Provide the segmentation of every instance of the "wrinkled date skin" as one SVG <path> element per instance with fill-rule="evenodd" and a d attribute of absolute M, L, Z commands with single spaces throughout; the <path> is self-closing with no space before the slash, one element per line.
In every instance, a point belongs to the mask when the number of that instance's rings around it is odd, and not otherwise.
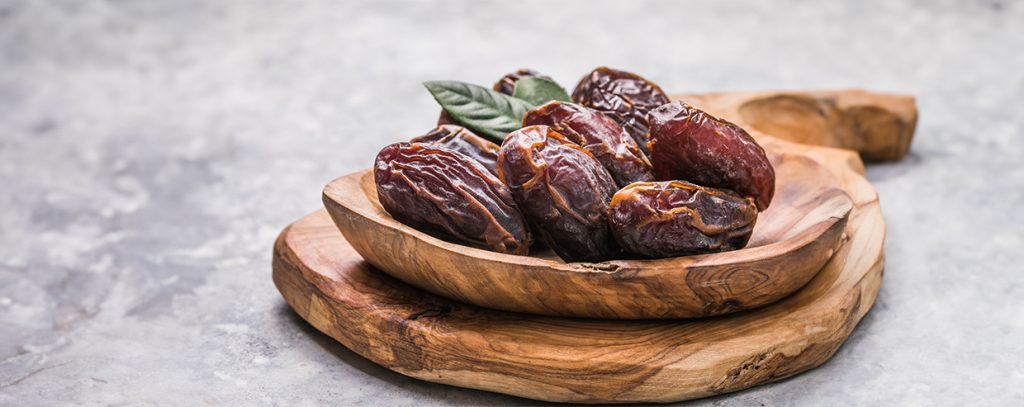
<path fill-rule="evenodd" d="M 469 130 L 457 125 L 442 125 L 421 136 L 414 138 L 409 142 L 426 144 L 432 146 L 451 150 L 461 153 L 474 159 L 488 169 L 492 174 L 497 175 L 496 162 L 499 149 L 498 145 L 474 134 Z"/>
<path fill-rule="evenodd" d="M 605 67 L 599 67 L 583 78 L 576 86 L 572 94 L 572 101 L 606 114 L 623 127 L 634 139 L 645 154 L 649 153 L 648 144 L 648 127 L 647 115 L 649 111 L 670 101 L 668 97 L 659 86 L 638 75 L 629 72 L 616 70 Z"/>
<path fill-rule="evenodd" d="M 618 244 L 627 252 L 651 258 L 661 258 L 731 250 L 742 248 L 747 244 L 755 224 L 758 212 L 751 198 L 744 198 L 730 191 L 704 187 L 681 181 L 635 183 L 615 193 L 611 202 L 609 212 L 611 228 Z"/>
<path fill-rule="evenodd" d="M 380 202 L 386 211 L 397 220 L 418 230 L 443 232 L 465 243 L 490 249 L 497 252 L 526 255 L 532 239 L 525 219 L 515 204 L 510 192 L 502 182 L 479 163 L 463 154 L 442 148 L 436 148 L 417 143 L 396 143 L 382 149 L 375 160 L 374 175 Z"/>
<path fill-rule="evenodd" d="M 650 181 L 654 179 L 651 164 L 633 139 L 615 122 L 603 114 L 578 104 L 553 101 L 528 111 L 523 120 L 523 126 L 546 125 L 569 140 L 581 146 L 592 154 L 608 171 L 618 186 L 623 187 L 633 182 L 642 181 Z"/>
<path fill-rule="evenodd" d="M 649 116 L 651 129 L 651 159 L 658 180 L 684 180 L 706 186 L 731 190 L 754 199 L 758 209 L 763 211 L 768 207 L 774 195 L 775 183 L 774 170 L 763 149 L 748 133 L 738 126 L 705 113 L 682 102 L 676 101 L 651 111 Z"/>
<path fill-rule="evenodd" d="M 582 261 L 598 262 L 610 259 L 617 250 L 610 235 L 607 219 L 608 203 L 617 188 L 611 176 L 590 153 L 547 126 L 529 126 L 511 133 L 502 144 L 498 160 L 499 175 L 511 190 L 513 196 L 527 218 L 538 230 L 545 243 L 567 262 Z"/>

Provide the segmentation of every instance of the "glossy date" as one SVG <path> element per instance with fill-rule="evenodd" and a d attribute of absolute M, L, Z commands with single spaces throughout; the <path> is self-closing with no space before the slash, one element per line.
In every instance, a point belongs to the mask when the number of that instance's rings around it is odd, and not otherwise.
<path fill-rule="evenodd" d="M 510 133 L 502 145 L 498 159 L 499 176 L 506 184 L 528 220 L 538 229 L 543 241 L 567 262 L 580 261 L 596 262 L 610 259 L 615 251 L 607 220 L 608 203 L 617 188 L 611 176 L 590 153 L 547 126 L 538 125 L 526 127 Z"/>
<path fill-rule="evenodd" d="M 572 94 L 573 101 L 606 114 L 623 127 L 634 139 L 644 153 L 648 153 L 648 127 L 647 115 L 649 111 L 670 101 L 668 97 L 659 86 L 636 74 L 600 66 L 583 78 L 576 86 Z"/>
<path fill-rule="evenodd" d="M 616 241 L 625 251 L 646 257 L 659 258 L 732 250 L 744 247 L 750 238 L 758 213 L 752 199 L 742 197 L 730 191 L 704 187 L 681 181 L 635 183 L 617 192 L 611 202 L 609 212 L 611 228 Z"/>
<path fill-rule="evenodd" d="M 483 138 L 460 126 L 454 125 L 441 125 L 424 135 L 414 138 L 409 142 L 426 144 L 431 146 L 444 148 L 458 152 L 470 157 L 484 165 L 493 175 L 497 176 L 496 163 L 499 146 Z"/>
<path fill-rule="evenodd" d="M 499 253 L 527 254 L 532 239 L 524 218 L 515 203 L 507 187 L 481 164 L 463 154 L 443 148 L 437 148 L 419 143 L 395 143 L 381 150 L 375 160 L 374 177 L 380 202 L 386 211 L 398 221 L 422 231 L 440 232 L 472 245 L 488 248 Z"/>
<path fill-rule="evenodd" d="M 683 102 L 677 101 L 650 111 L 651 160 L 658 180 L 684 180 L 706 186 L 731 190 L 754 199 L 759 210 L 765 210 L 769 205 L 774 194 L 775 184 L 774 170 L 763 149 L 748 133 L 738 126 L 710 115 Z"/>
<path fill-rule="evenodd" d="M 611 175 L 620 188 L 633 182 L 653 180 L 652 166 L 635 141 L 615 122 L 603 114 L 578 104 L 552 101 L 527 112 L 523 120 L 523 126 L 546 125 L 571 141 L 581 146 L 592 154 Z"/>

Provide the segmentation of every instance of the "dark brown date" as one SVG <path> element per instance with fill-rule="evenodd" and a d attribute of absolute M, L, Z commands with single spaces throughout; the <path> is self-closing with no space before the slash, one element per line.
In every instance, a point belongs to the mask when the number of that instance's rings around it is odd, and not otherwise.
<path fill-rule="evenodd" d="M 514 92 L 516 82 L 523 77 L 536 76 L 540 76 L 544 78 L 550 79 L 550 78 L 530 69 L 520 69 L 515 72 L 507 74 L 497 81 L 492 87 L 492 89 L 501 93 L 511 96 Z"/>
<path fill-rule="evenodd" d="M 492 174 L 497 175 L 496 163 L 499 146 L 496 144 L 476 135 L 467 129 L 456 125 L 441 125 L 427 133 L 413 139 L 409 142 L 426 144 L 431 146 L 444 148 L 458 152 L 470 157 L 484 165 Z"/>
<path fill-rule="evenodd" d="M 442 148 L 436 148 L 418 143 L 396 143 L 381 149 L 375 160 L 374 176 L 380 203 L 388 213 L 398 221 L 424 232 L 441 232 L 468 244 L 488 248 L 499 253 L 527 254 L 532 238 L 524 218 L 516 205 L 507 187 L 481 164 L 463 154 Z"/>
<path fill-rule="evenodd" d="M 599 67 L 580 80 L 572 94 L 573 101 L 606 114 L 623 127 L 634 139 L 645 154 L 649 153 L 647 115 L 650 110 L 669 102 L 669 98 L 659 86 L 634 73 L 616 70 L 605 67 Z"/>
<path fill-rule="evenodd" d="M 448 125 L 448 124 L 453 125 L 459 125 L 446 111 L 442 109 L 439 115 L 437 122 L 437 126 Z"/>
<path fill-rule="evenodd" d="M 769 205 L 774 194 L 775 184 L 774 170 L 762 147 L 743 129 L 727 121 L 716 118 L 683 102 L 677 101 L 662 106 L 650 112 L 651 159 L 658 180 L 684 180 L 706 186 L 732 190 L 744 196 L 752 197 L 760 210 L 765 210 Z"/>
<path fill-rule="evenodd" d="M 553 101 L 528 111 L 523 120 L 523 126 L 538 125 L 546 125 L 590 152 L 608 171 L 618 186 L 623 187 L 633 182 L 642 181 L 650 181 L 654 179 L 651 164 L 633 139 L 615 122 L 603 114 L 578 104 Z"/>
<path fill-rule="evenodd" d="M 730 191 L 704 187 L 681 181 L 634 183 L 616 193 L 611 202 L 609 212 L 611 228 L 616 241 L 625 251 L 647 257 L 660 258 L 739 249 L 747 244 L 757 218 L 757 210 L 752 198 L 744 198 Z"/>
<path fill-rule="evenodd" d="M 567 262 L 580 261 L 596 262 L 610 259 L 615 251 L 607 221 L 608 203 L 617 188 L 611 176 L 590 153 L 547 126 L 529 126 L 509 134 L 502 145 L 498 159 L 499 176 L 508 186 L 527 219 L 538 229 L 543 241 Z"/>

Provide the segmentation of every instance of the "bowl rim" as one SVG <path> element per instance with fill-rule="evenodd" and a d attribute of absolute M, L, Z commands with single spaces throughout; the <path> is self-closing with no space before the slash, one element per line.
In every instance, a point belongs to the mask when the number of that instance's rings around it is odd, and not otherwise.
<path fill-rule="evenodd" d="M 364 189 L 363 177 L 372 177 L 372 167 L 337 177 L 324 186 L 322 193 L 325 204 L 329 201 L 384 227 L 412 236 L 418 240 L 452 253 L 481 261 L 496 262 L 521 266 L 544 268 L 564 272 L 597 273 L 615 273 L 624 270 L 648 270 L 677 269 L 681 266 L 691 267 L 740 265 L 784 256 L 812 243 L 838 222 L 848 218 L 854 206 L 852 198 L 843 190 L 832 185 L 825 191 L 833 191 L 834 197 L 829 197 L 827 201 L 838 199 L 842 201 L 842 216 L 830 216 L 826 222 L 819 222 L 786 239 L 754 247 L 746 247 L 731 251 L 653 259 L 615 259 L 599 262 L 565 262 L 528 255 L 520 255 L 501 253 L 445 240 L 401 223 L 389 215 L 380 217 L 375 213 L 369 213 L 367 208 L 335 193 L 339 184 L 352 180 L 363 193 L 354 199 L 365 199 L 372 206 L 380 207 L 382 213 L 388 214 Z"/>

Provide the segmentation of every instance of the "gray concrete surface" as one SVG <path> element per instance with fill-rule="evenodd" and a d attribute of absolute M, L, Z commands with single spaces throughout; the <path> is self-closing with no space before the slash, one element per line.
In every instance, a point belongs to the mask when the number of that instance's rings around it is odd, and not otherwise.
<path fill-rule="evenodd" d="M 785 382 L 694 403 L 702 405 L 1024 405 L 1024 88 L 1024 3 L 1007 1 L 735 2 L 454 2 L 62 1 L 0 0 L 0 405 L 526 405 L 533 401 L 416 381 L 380 368 L 312 330 L 289 310 L 270 282 L 270 250 L 275 234 L 289 222 L 318 207 L 321 186 L 335 176 L 367 166 L 380 146 L 418 134 L 431 125 L 438 109 L 418 82 L 430 79 L 460 79 L 484 84 L 521 65 L 537 68 L 570 86 L 586 71 L 601 64 L 638 71 L 673 91 L 842 88 L 857 87 L 917 94 L 922 116 L 911 156 L 903 162 L 869 167 L 868 175 L 880 191 L 888 227 L 886 276 L 876 305 L 830 363 Z"/>

